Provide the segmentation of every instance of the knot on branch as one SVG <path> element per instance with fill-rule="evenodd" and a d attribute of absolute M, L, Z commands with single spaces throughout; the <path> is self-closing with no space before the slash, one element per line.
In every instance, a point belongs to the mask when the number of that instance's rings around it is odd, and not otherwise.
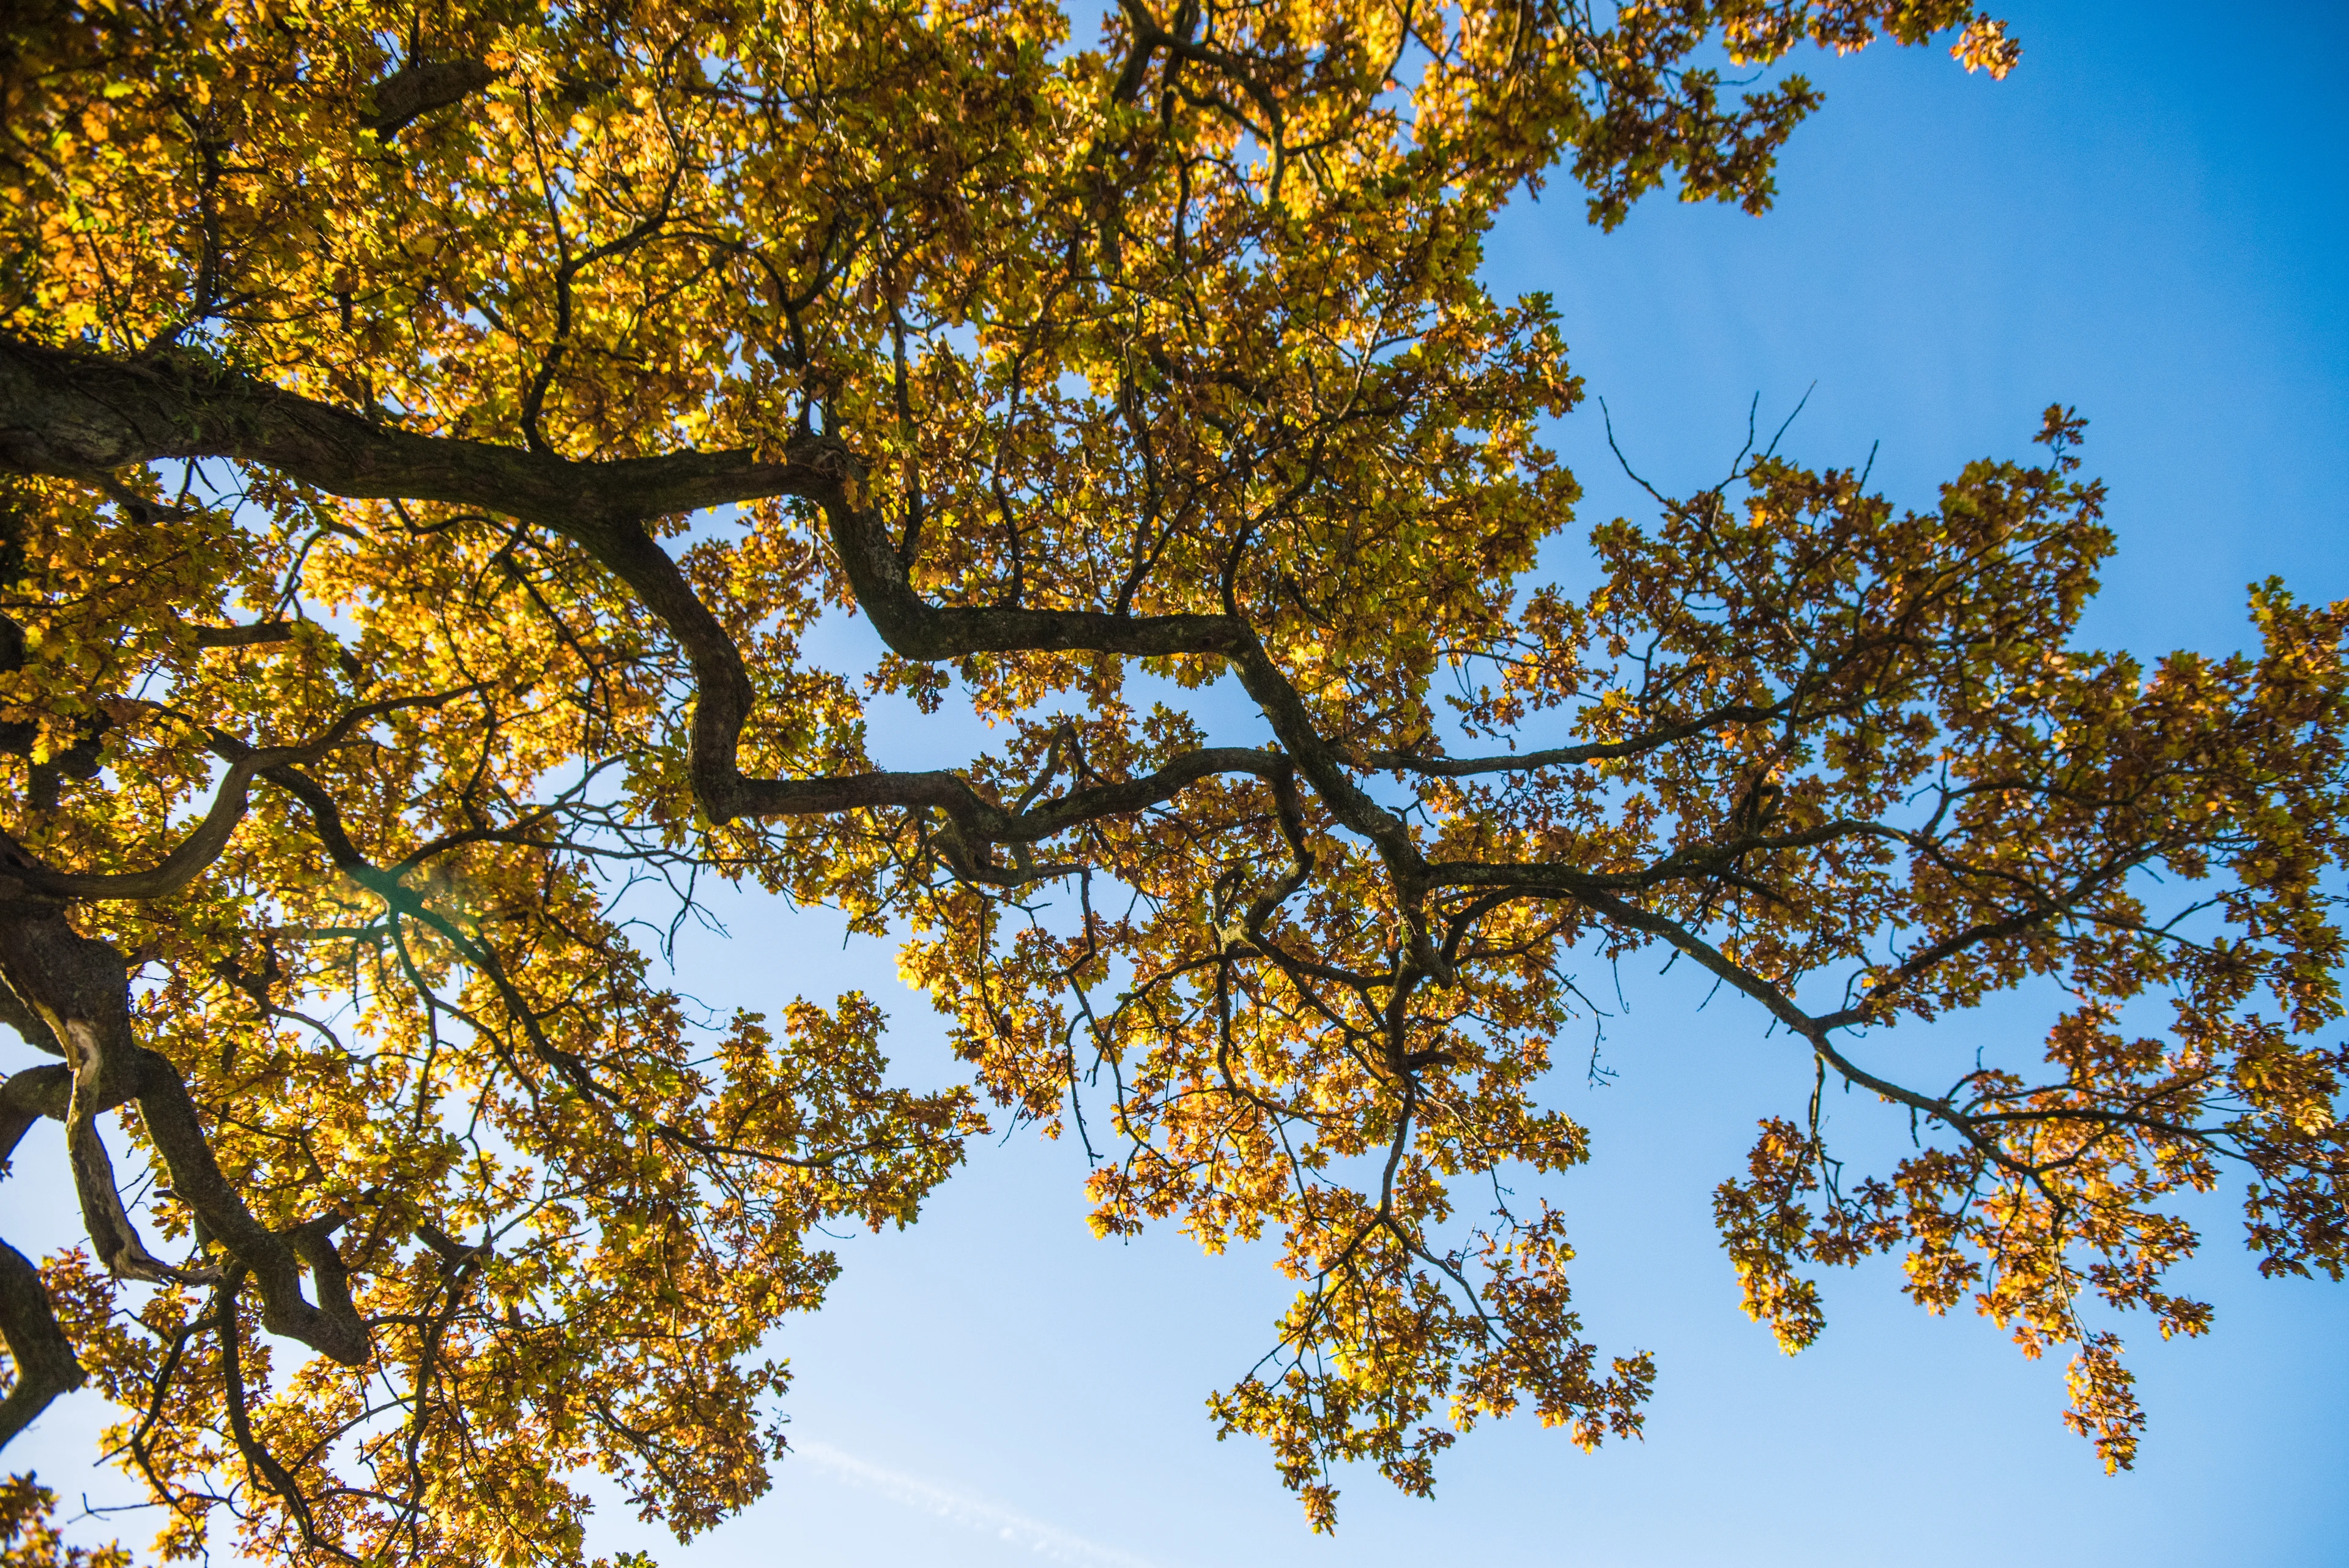
<path fill-rule="evenodd" d="M 859 504 L 867 477 L 867 467 L 844 441 L 835 434 L 810 431 L 795 434 L 784 446 L 785 462 L 843 488 L 852 504 Z"/>

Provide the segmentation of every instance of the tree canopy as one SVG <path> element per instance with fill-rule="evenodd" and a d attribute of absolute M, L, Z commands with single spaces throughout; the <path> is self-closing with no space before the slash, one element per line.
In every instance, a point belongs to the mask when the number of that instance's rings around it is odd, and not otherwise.
<path fill-rule="evenodd" d="M 2256 652 L 2142 662 L 2075 639 L 2112 542 L 2070 409 L 2046 411 L 2036 457 L 1971 463 L 1923 511 L 1751 448 L 1714 486 L 1590 528 L 1542 431 L 1581 399 L 1551 301 L 1492 296 L 1480 247 L 1503 205 L 1563 173 L 1608 226 L 1651 191 L 1766 208 L 1779 147 L 1820 99 L 1787 57 L 1890 38 L 2003 76 L 2018 49 L 1963 0 L 1129 0 L 1080 26 L 1043 0 L 640 0 L 597 6 L 252 0 L 23 0 L 0 42 L 0 1014 L 40 1054 L 0 1084 L 0 1149 L 54 1117 L 88 1245 L 36 1262 L 0 1243 L 1 1442 L 86 1380 L 124 1408 L 110 1448 L 162 1505 L 161 1555 L 226 1546 L 288 1562 L 580 1562 L 589 1470 L 685 1538 L 756 1498 L 784 1449 L 765 1337 L 834 1278 L 824 1224 L 904 1225 L 993 1117 L 1081 1140 L 1098 1232 L 1176 1224 L 1210 1250 L 1269 1239 L 1299 1290 L 1255 1370 L 1209 1399 L 1218 1430 L 1259 1438 L 1319 1529 L 1350 1460 L 1423 1494 L 1457 1432 L 1522 1407 L 1587 1446 L 1640 1432 L 1651 1358 L 1581 1336 L 1566 1222 L 1539 1181 L 1590 1157 L 1584 1130 L 1541 1098 L 1555 1054 L 1592 1007 L 1574 976 L 1642 952 L 1702 970 L 1816 1070 L 1810 1103 L 1771 1106 L 1714 1209 L 1748 1311 L 1795 1351 L 1824 1326 L 1814 1270 L 1892 1251 L 1928 1310 L 1974 1309 L 2070 1366 L 2068 1421 L 2117 1468 L 2144 1424 L 2113 1324 L 2138 1310 L 2164 1334 L 2202 1333 L 2209 1310 L 2165 1283 L 2199 1241 L 2172 1199 L 2236 1182 L 2263 1271 L 2340 1276 L 2349 1257 L 2340 990 L 2349 610 L 2255 591 Z M 843 909 L 947 1014 L 971 1089 L 892 1087 L 877 1006 L 860 993 L 713 1018 L 665 980 L 666 937 L 724 884 Z M 1951 1082 L 1920 1082 L 1902 1050 L 1932 1020 L 2008 991 L 2048 1006 L 2042 1037 Z M 866 710 L 884 696 L 968 707 L 997 742 L 957 771 L 874 767 Z M 1905 1158 L 1847 1168 L 1822 1131 L 1819 1096 L 1841 1084 L 1915 1134 Z M 5 1490 L 10 1552 L 63 1552 L 23 1480 Z M 869 674 L 824 668 L 818 628 L 866 627 L 885 650 Z M 1269 740 L 1215 744 L 1206 706 L 1237 691 Z M 1555 567 L 1585 537 L 1587 591 Z"/>

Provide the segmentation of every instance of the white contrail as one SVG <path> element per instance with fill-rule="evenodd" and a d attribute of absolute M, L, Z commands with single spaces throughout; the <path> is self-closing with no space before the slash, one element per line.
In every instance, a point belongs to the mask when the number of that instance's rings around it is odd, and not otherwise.
<path fill-rule="evenodd" d="M 1154 1568 L 1145 1559 L 1097 1543 L 984 1500 L 936 1486 L 917 1478 L 874 1465 L 820 1441 L 792 1441 L 791 1451 L 836 1480 L 899 1504 L 1027 1550 L 1042 1558 L 1083 1568 Z"/>

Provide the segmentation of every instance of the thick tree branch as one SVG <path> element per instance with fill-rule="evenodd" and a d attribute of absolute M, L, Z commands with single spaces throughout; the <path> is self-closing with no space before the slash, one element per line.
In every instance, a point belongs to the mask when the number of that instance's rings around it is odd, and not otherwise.
<path fill-rule="evenodd" d="M 449 502 L 483 507 L 567 533 L 616 517 L 659 516 L 750 499 L 798 493 L 823 477 L 792 462 L 772 462 L 740 451 L 584 462 L 486 442 L 418 434 L 283 390 L 187 353 L 129 363 L 0 337 L 0 463 L 25 472 L 90 480 L 131 466 L 171 458 L 224 458 L 264 464 L 297 481 L 346 498 Z"/>
<path fill-rule="evenodd" d="M 26 896 L 22 888 L 0 902 L 0 977 L 64 1047 L 73 1079 L 67 1119 L 68 1147 L 87 1227 L 102 1262 L 127 1278 L 198 1277 L 202 1272 L 171 1269 L 147 1251 L 121 1202 L 95 1118 L 134 1099 L 176 1196 L 254 1277 L 270 1331 L 300 1340 L 345 1365 L 359 1365 L 368 1355 L 368 1336 L 340 1282 L 339 1263 L 324 1267 L 317 1239 L 287 1240 L 256 1220 L 219 1167 L 180 1072 L 169 1060 L 136 1043 L 129 1012 L 129 963 L 112 946 L 73 931 L 58 902 Z M 313 1305 L 302 1293 L 300 1273 L 305 1261 L 317 1277 L 323 1305 Z"/>
<path fill-rule="evenodd" d="M 360 117 L 360 123 L 386 140 L 422 115 L 453 104 L 496 79 L 497 73 L 482 61 L 469 59 L 431 62 L 411 60 L 373 86 L 368 111 Z"/>
<path fill-rule="evenodd" d="M 222 627 L 202 626 L 195 628 L 197 646 L 208 649 L 247 647 L 284 643 L 291 640 L 293 634 L 291 623 L 276 621 Z"/>
<path fill-rule="evenodd" d="M 911 590 L 883 518 L 862 503 L 863 467 L 836 438 L 811 436 L 794 441 L 780 462 L 740 450 L 585 462 L 482 441 L 420 435 L 284 390 L 187 354 L 128 363 L 0 337 L 0 463 L 26 472 L 89 479 L 156 460 L 216 457 L 259 463 L 344 498 L 452 502 L 502 513 L 574 538 L 633 588 L 701 662 L 722 630 L 640 520 L 788 494 L 821 504 L 858 598 L 889 645 L 908 657 L 932 659 L 990 651 L 1097 650 L 1139 656 L 1224 652 L 1239 646 L 1243 629 L 1228 616 L 1127 617 L 1095 611 L 930 607 Z"/>
<path fill-rule="evenodd" d="M 55 1398 L 81 1386 L 86 1376 L 57 1321 L 36 1267 L 5 1241 L 0 1241 L 0 1334 L 16 1366 L 16 1383 L 5 1399 L 0 1399 L 0 1448 L 5 1446 L 42 1413 Z"/>
<path fill-rule="evenodd" d="M 826 437 L 794 441 L 792 493 L 814 501 L 825 513 L 834 547 L 862 607 L 886 644 L 904 657 L 926 660 L 1003 651 L 1102 651 L 1140 657 L 1227 653 L 1247 639 L 1247 629 L 1230 616 L 1129 617 L 1101 612 L 932 607 L 914 590 L 882 516 L 861 504 L 862 469 L 843 443 Z M 739 738 L 749 720 L 755 695 L 739 649 L 667 552 L 632 518 L 591 530 L 564 529 L 627 585 L 684 648 L 697 678 L 690 765 L 698 801 L 715 823 L 744 816 L 804 814 L 885 805 L 929 805 L 951 811 L 969 788 L 949 775 L 864 775 L 858 780 L 782 781 L 745 778 L 735 761 Z M 990 831 L 986 836 L 1004 842 L 1013 836 Z"/>
<path fill-rule="evenodd" d="M 741 775 L 734 753 L 754 698 L 740 649 L 642 520 L 781 494 L 805 498 L 823 508 L 844 570 L 882 638 L 905 657 L 933 659 L 991 651 L 1105 651 L 1141 657 L 1233 652 L 1248 638 L 1236 617 L 1212 615 L 1128 616 L 1094 611 L 930 607 L 911 587 L 883 517 L 864 503 L 863 468 L 840 441 L 812 435 L 794 441 L 780 462 L 740 451 L 586 462 L 492 443 L 417 434 L 271 387 L 187 355 L 129 364 L 0 338 L 0 465 L 83 479 L 160 459 L 220 457 L 262 464 L 341 497 L 451 502 L 502 513 L 572 538 L 628 586 L 684 648 L 697 678 L 692 759 L 696 794 L 709 818 L 844 809 L 846 805 L 947 805 L 947 785 L 926 782 L 855 785 L 839 805 L 835 781 L 757 781 Z M 137 893 L 58 888 L 63 896 L 152 896 Z"/>
<path fill-rule="evenodd" d="M 71 1070 L 60 1064 L 44 1064 L 17 1072 L 0 1084 L 0 1167 L 5 1167 L 26 1131 L 43 1116 L 64 1123 L 69 1115 L 72 1083 Z"/>

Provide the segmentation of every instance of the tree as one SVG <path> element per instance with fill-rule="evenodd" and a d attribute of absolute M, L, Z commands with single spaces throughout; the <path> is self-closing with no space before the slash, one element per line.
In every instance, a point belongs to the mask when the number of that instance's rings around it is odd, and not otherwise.
<path fill-rule="evenodd" d="M 1269 1234 L 1301 1288 L 1258 1369 L 1211 1402 L 1222 1430 L 1262 1437 L 1317 1527 L 1334 1519 L 1333 1466 L 1359 1459 L 1420 1493 L 1457 1431 L 1524 1405 L 1587 1445 L 1638 1431 L 1651 1365 L 1579 1337 L 1560 1215 L 1502 1184 L 1583 1161 L 1582 1130 L 1538 1100 L 1554 1043 L 1586 1006 L 1571 967 L 1658 950 L 1754 1001 L 1817 1073 L 1810 1106 L 1776 1106 L 1716 1208 L 1748 1307 L 1795 1350 L 1822 1326 L 1808 1268 L 1899 1251 L 1928 1309 L 1975 1304 L 2032 1353 L 2069 1351 L 2072 1422 L 2118 1467 L 2142 1423 L 2109 1320 L 2121 1308 L 2199 1334 L 2209 1313 L 2163 1282 L 2198 1240 L 2164 1199 L 2240 1177 L 2263 1269 L 2340 1276 L 2344 1259 L 2338 929 L 2348 612 L 2260 591 L 2258 656 L 2140 664 L 2073 645 L 2109 539 L 2069 410 L 2047 412 L 2042 459 L 1973 463 L 1923 513 L 1896 510 L 1857 476 L 1747 451 L 1717 486 L 1589 533 L 1599 587 L 1569 596 L 1537 564 L 1572 526 L 1577 488 L 1538 439 L 1580 396 L 1547 300 L 1490 297 L 1478 246 L 1501 204 L 1565 166 L 1607 225 L 1651 190 L 1766 207 L 1775 151 L 1818 99 L 1789 74 L 1723 96 L 1721 71 L 1891 36 L 2002 75 L 2017 56 L 1996 25 L 1948 0 L 1694 0 L 1633 7 L 1124 5 L 1089 50 L 1042 5 L 407 8 L 154 2 L 22 9 L 5 44 L 8 254 L 0 358 L 7 619 L 0 622 L 0 1016 L 51 1057 L 0 1085 L 7 1146 L 57 1118 L 90 1246 L 38 1263 L 0 1249 L 0 1323 L 15 1365 L 0 1440 L 87 1378 L 126 1408 L 118 1450 L 167 1507 L 162 1552 L 192 1555 L 222 1522 L 246 1550 L 293 1560 L 576 1560 L 588 1466 L 684 1536 L 755 1497 L 781 1446 L 761 1339 L 833 1277 L 821 1225 L 906 1223 L 991 1113 L 1083 1139 L 1098 1231 L 1178 1222 L 1211 1249 Z M 713 877 L 845 909 L 949 1014 L 978 1093 L 891 1089 L 869 999 L 710 1019 L 657 978 L 660 945 Z M 2013 989 L 2060 996 L 2041 1052 L 1931 1085 L 1902 1074 L 1899 1030 Z M 971 705 L 1004 739 L 958 773 L 874 770 L 863 703 L 882 691 Z M 1821 1136 L 1818 1096 L 1840 1081 L 1917 1130 L 1909 1158 L 1847 1173 Z M 854 614 L 888 650 L 861 683 L 809 654 L 816 622 Z M 1272 740 L 1211 744 L 1195 694 L 1239 688 Z M 107 1126 L 155 1178 L 125 1186 Z"/>

